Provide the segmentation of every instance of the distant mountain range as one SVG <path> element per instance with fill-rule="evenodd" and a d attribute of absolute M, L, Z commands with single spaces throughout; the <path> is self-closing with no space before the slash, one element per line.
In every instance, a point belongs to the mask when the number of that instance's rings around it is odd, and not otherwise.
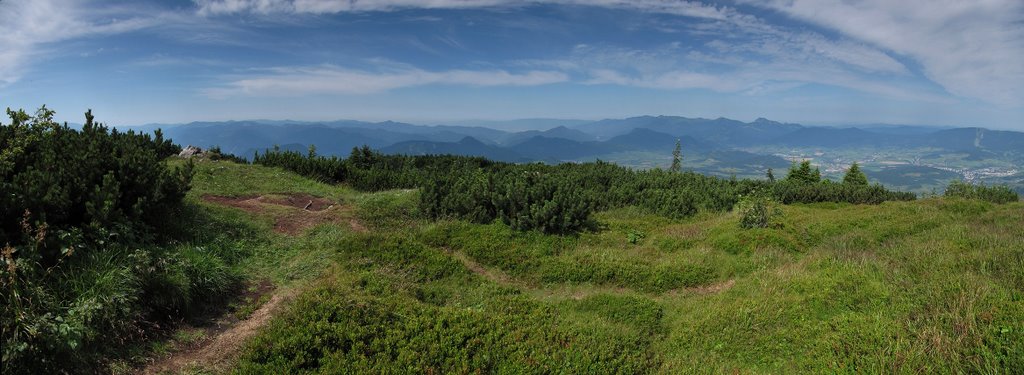
<path fill-rule="evenodd" d="M 950 128 L 873 124 L 860 127 L 820 127 L 778 122 L 760 118 L 749 123 L 725 118 L 710 119 L 669 116 L 641 116 L 631 118 L 594 121 L 541 119 L 504 121 L 466 121 L 448 125 L 420 125 L 397 122 L 366 122 L 349 120 L 316 122 L 255 120 L 142 126 L 135 129 L 150 131 L 158 127 L 178 144 L 205 147 L 220 146 L 223 151 L 249 158 L 255 153 L 278 146 L 290 150 L 304 150 L 315 144 L 319 154 L 345 156 L 352 148 L 367 145 L 386 153 L 418 155 L 431 154 L 471 155 L 512 162 L 558 162 L 602 159 L 639 167 L 666 167 L 676 140 L 681 143 L 687 166 L 694 170 L 722 175 L 762 176 L 768 168 L 785 169 L 792 159 L 809 158 L 830 171 L 852 161 L 876 162 L 878 181 L 922 191 L 953 175 L 968 178 L 995 176 L 1000 183 L 1024 184 L 1024 133 L 976 128 Z M 895 168 L 900 165 L 912 165 L 916 168 Z M 887 154 L 890 160 L 876 160 Z"/>

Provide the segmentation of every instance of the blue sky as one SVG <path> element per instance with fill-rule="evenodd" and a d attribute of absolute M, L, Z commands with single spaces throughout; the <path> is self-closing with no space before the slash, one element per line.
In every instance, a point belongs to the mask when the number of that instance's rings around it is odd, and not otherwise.
<path fill-rule="evenodd" d="M 59 119 L 79 123 L 86 108 L 92 108 L 100 120 L 116 125 L 242 119 L 331 120 L 335 119 L 390 120 L 430 123 L 468 119 L 561 118 L 599 119 L 651 114 L 750 120 L 760 117 L 807 124 L 891 123 L 978 126 L 1024 130 L 1024 2 L 1017 0 L 741 0 L 716 2 L 631 0 L 506 1 L 502 0 L 207 0 L 183 1 L 0 0 L 0 18 L 6 24 L 0 37 L 0 106 L 33 109 L 43 104 L 57 110 Z"/>

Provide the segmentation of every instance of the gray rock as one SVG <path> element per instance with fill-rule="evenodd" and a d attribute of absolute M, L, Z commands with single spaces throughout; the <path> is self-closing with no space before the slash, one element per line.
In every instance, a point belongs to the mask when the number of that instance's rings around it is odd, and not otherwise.
<path fill-rule="evenodd" d="M 190 158 L 194 156 L 202 156 L 205 152 L 200 148 L 195 146 L 189 145 L 183 149 L 177 156 L 184 158 Z"/>

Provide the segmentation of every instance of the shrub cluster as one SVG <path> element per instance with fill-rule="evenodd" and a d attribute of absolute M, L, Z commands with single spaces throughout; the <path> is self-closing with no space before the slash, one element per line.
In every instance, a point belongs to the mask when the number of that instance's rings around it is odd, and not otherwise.
<path fill-rule="evenodd" d="M 0 124 L 0 222 L 0 244 L 22 245 L 30 242 L 21 236 L 24 222 L 47 227 L 51 236 L 36 249 L 19 251 L 18 256 L 51 265 L 74 244 L 88 243 L 97 244 L 112 241 L 131 242 L 144 239 L 178 207 L 189 187 L 192 175 L 190 163 L 180 169 L 170 170 L 161 161 L 180 150 L 158 132 L 155 137 L 140 133 L 111 130 L 101 124 L 94 123 L 91 111 L 86 113 L 86 122 L 79 131 L 52 121 L 54 112 L 43 107 L 33 117 L 22 111 L 8 110 L 11 124 Z"/>
<path fill-rule="evenodd" d="M 877 204 L 887 201 L 904 201 L 917 199 L 915 193 L 888 190 L 881 185 L 866 185 L 837 183 L 826 180 L 812 184 L 791 182 L 787 180 L 783 180 L 774 184 L 771 188 L 773 196 L 783 204 L 802 203 L 818 203 L 822 202 L 864 204 Z"/>
<path fill-rule="evenodd" d="M 186 240 L 182 226 L 199 224 L 209 231 L 209 223 L 198 223 L 182 201 L 191 181 L 191 164 L 171 171 L 162 160 L 180 151 L 158 131 L 153 135 L 114 131 L 94 122 L 90 112 L 81 131 L 52 121 L 54 112 L 43 107 L 34 115 L 8 110 L 11 124 L 0 124 L 0 313 L 0 373 L 59 373 L 100 371 L 101 360 L 126 342 L 139 337 L 142 326 L 181 316 L 237 284 L 238 277 L 229 264 L 239 258 L 236 247 L 213 241 L 205 247 L 182 243 L 167 245 L 170 240 Z"/>
<path fill-rule="evenodd" d="M 1015 191 L 1004 185 L 984 186 L 986 185 L 976 185 L 960 181 L 952 181 L 947 187 L 944 194 L 947 197 L 953 197 L 969 199 L 977 199 L 993 203 L 1000 204 L 1019 201 L 1019 196 Z"/>
<path fill-rule="evenodd" d="M 747 229 L 758 228 L 767 228 L 779 225 L 778 221 L 782 215 L 782 211 L 778 204 L 772 197 L 760 192 L 754 192 L 751 194 L 743 197 L 735 207 L 735 211 L 739 213 L 740 217 L 740 227 Z"/>
<path fill-rule="evenodd" d="M 773 197 L 784 204 L 799 203 L 814 203 L 829 202 L 833 203 L 876 204 L 886 201 L 903 201 L 916 199 L 916 194 L 908 192 L 891 191 L 878 184 L 869 185 L 866 176 L 861 170 L 856 162 L 851 165 L 840 184 L 826 179 L 822 179 L 819 168 L 811 168 L 810 161 L 804 161 L 798 164 L 794 163 L 790 169 L 785 179 L 771 185 Z"/>
<path fill-rule="evenodd" d="M 541 165 L 529 165 L 516 168 L 504 168 L 489 172 L 480 169 L 464 172 L 445 179 L 440 178 L 427 181 L 421 194 L 421 207 L 426 214 L 435 217 L 449 216 L 460 217 L 477 223 L 489 223 L 498 219 L 516 229 L 536 229 L 548 233 L 561 233 L 580 230 L 590 225 L 590 214 L 594 205 L 585 193 L 568 184 L 560 183 L 559 176 Z"/>
<path fill-rule="evenodd" d="M 700 211 L 729 211 L 738 201 L 740 196 L 755 190 L 764 190 L 780 203 L 844 202 L 863 204 L 875 204 L 890 200 L 909 200 L 917 198 L 914 194 L 890 191 L 879 185 L 868 185 L 858 178 L 842 184 L 820 179 L 820 173 L 806 162 L 794 167 L 786 179 L 778 182 L 770 181 L 726 179 L 698 174 L 658 170 L 639 171 L 599 161 L 591 163 L 566 163 L 557 165 L 500 163 L 481 158 L 447 155 L 423 156 L 383 155 L 364 147 L 354 149 L 348 159 L 326 158 L 292 152 L 270 151 L 254 159 L 256 163 L 282 167 L 312 177 L 332 175 L 331 181 L 345 182 L 358 189 L 371 191 L 400 188 L 422 188 L 421 209 L 430 217 L 456 217 L 479 223 L 488 223 L 499 220 L 517 229 L 538 230 L 548 233 L 564 233 L 582 230 L 592 225 L 591 212 L 625 206 L 639 206 L 651 212 L 672 218 L 688 217 Z M 857 169 L 854 173 L 863 176 Z"/>
<path fill-rule="evenodd" d="M 253 163 L 262 165 L 282 168 L 319 181 L 333 183 L 345 180 L 346 170 L 344 160 L 336 157 L 317 157 L 312 151 L 307 155 L 294 151 L 282 151 L 276 146 L 273 151 L 268 150 L 262 154 L 256 153 L 253 158 Z"/>

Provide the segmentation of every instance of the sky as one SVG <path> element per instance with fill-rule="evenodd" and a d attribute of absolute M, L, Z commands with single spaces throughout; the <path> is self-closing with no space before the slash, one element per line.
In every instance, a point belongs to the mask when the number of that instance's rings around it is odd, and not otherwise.
<path fill-rule="evenodd" d="M 1024 131 L 1024 0 L 737 0 L 712 2 L 656 0 L 566 0 L 544 1 L 480 0 L 169 0 L 158 1 L 40 0 L 0 0 L 0 106 L 31 111 L 44 104 L 57 111 L 58 121 L 82 122 L 84 110 L 91 108 L 98 120 L 114 125 L 257 119 L 404 121 L 430 125 L 457 120 L 496 120 L 526 118 L 594 119 L 657 115 L 753 120 L 760 117 L 809 125 L 871 124 L 880 123 L 983 127 Z"/>

